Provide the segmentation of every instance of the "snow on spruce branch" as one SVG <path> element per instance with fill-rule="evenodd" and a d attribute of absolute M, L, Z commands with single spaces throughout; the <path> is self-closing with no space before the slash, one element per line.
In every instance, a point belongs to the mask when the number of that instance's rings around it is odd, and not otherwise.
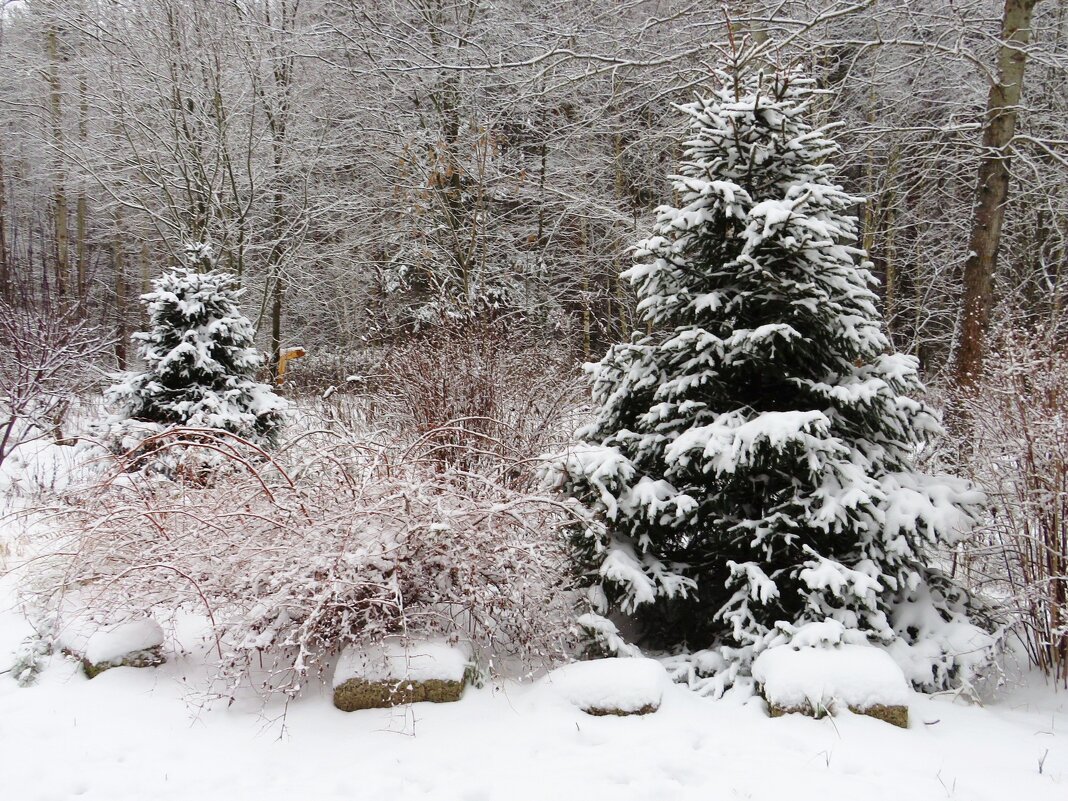
<path fill-rule="evenodd" d="M 602 648 L 618 651 L 630 632 L 634 646 L 700 654 L 718 692 L 748 671 L 753 659 L 789 626 L 834 623 L 910 662 L 909 678 L 928 690 L 965 680 L 992 651 L 993 639 L 967 621 L 976 601 L 934 567 L 940 549 L 950 546 L 974 525 L 984 498 L 960 479 L 922 474 L 913 461 L 918 450 L 941 431 L 936 414 L 918 399 L 923 391 L 916 360 L 891 353 L 879 314 L 870 263 L 857 244 L 856 198 L 837 185 L 829 129 L 807 124 L 815 82 L 795 73 L 720 75 L 721 89 L 680 108 L 692 124 L 675 187 L 680 205 L 660 207 L 652 236 L 636 244 L 636 265 L 622 274 L 635 285 L 648 333 L 612 347 L 592 368 L 593 420 L 576 434 L 580 442 L 559 457 L 549 479 L 557 490 L 587 507 L 593 519 L 572 527 L 573 556 L 592 605 L 582 624 Z M 962 655 L 954 631 L 974 634 L 980 659 Z"/>
<path fill-rule="evenodd" d="M 267 444 L 276 437 L 287 405 L 270 387 L 255 380 L 256 371 L 263 365 L 263 356 L 254 346 L 254 325 L 241 313 L 237 303 L 242 293 L 234 276 L 218 271 L 198 272 L 199 267 L 190 266 L 165 273 L 153 282 L 154 290 L 141 297 L 148 310 L 150 329 L 133 335 L 144 369 L 124 374 L 120 382 L 109 389 L 106 398 L 115 413 L 109 424 L 121 440 L 129 421 L 161 425 L 184 425 L 225 430 Z M 203 245 L 190 247 L 187 254 L 192 266 L 211 258 Z"/>

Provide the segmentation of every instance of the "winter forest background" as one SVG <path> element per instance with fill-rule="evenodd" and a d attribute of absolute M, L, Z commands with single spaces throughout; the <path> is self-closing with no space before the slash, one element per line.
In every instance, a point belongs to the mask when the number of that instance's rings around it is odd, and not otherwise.
<path fill-rule="evenodd" d="M 12 303 L 78 303 L 88 318 L 116 333 L 116 361 L 125 362 L 126 333 L 139 324 L 137 297 L 188 241 L 211 241 L 224 268 L 242 278 L 262 348 L 299 345 L 309 349 L 304 381 L 336 382 L 420 328 L 484 309 L 523 326 L 511 343 L 548 341 L 570 356 L 591 357 L 634 329 L 633 294 L 617 277 L 657 205 L 669 198 L 683 121 L 671 106 L 705 86 L 727 47 L 727 19 L 738 33 L 772 41 L 782 62 L 801 65 L 829 91 L 821 115 L 840 124 L 841 167 L 853 193 L 865 195 L 864 238 L 883 283 L 884 315 L 896 346 L 919 356 L 929 376 L 945 374 L 957 329 L 984 133 L 991 80 L 998 72 L 1004 11 L 1034 5 L 1023 96 L 1010 145 L 1011 184 L 995 290 L 998 321 L 1057 328 L 1064 303 L 1064 10 L 1061 3 L 937 2 L 684 3 L 296 2 L 4 3 L 1 54 L 3 72 L 0 285 Z"/>
<path fill-rule="evenodd" d="M 1068 5 L 1058 0 L 662 0 L 270 0 L 4 1 L 0 13 L 0 465 L 25 521 L 50 508 L 39 564 L 18 595 L 40 636 L 21 652 L 18 670 L 31 682 L 79 592 L 109 614 L 206 614 L 215 692 L 232 699 L 243 685 L 292 697 L 332 669 L 336 649 L 411 631 L 465 637 L 499 671 L 512 659 L 520 673 L 576 653 L 591 631 L 600 653 L 629 653 L 641 637 L 616 618 L 661 595 L 667 605 L 643 624 L 673 634 L 672 677 L 718 696 L 777 638 L 856 645 L 855 631 L 889 643 L 914 688 L 982 695 L 982 682 L 998 684 L 998 654 L 1012 650 L 1063 687 L 1068 682 L 1068 321 Z M 626 475 L 576 442 L 616 447 L 637 465 L 667 459 L 669 479 L 683 447 L 659 439 L 665 430 L 629 407 L 645 370 L 664 393 L 682 369 L 660 337 L 684 320 L 689 262 L 668 278 L 634 261 L 673 257 L 676 234 L 759 213 L 725 189 L 723 205 L 687 216 L 700 146 L 731 148 L 714 134 L 694 151 L 694 97 L 756 103 L 772 94 L 798 142 L 797 186 L 818 188 L 812 219 L 832 220 L 814 275 L 841 270 L 843 306 L 818 324 L 832 354 L 797 352 L 798 365 L 822 358 L 852 382 L 879 381 L 880 404 L 800 377 L 851 425 L 880 447 L 839 458 L 834 469 L 884 481 L 842 515 L 846 534 L 877 525 L 864 504 L 883 491 L 932 499 L 900 536 L 820 553 L 819 595 L 812 562 L 729 563 L 744 592 L 684 606 L 693 577 L 672 561 L 689 543 L 668 530 L 664 484 L 626 488 Z M 820 448 L 794 453 L 795 473 L 776 461 L 803 436 L 819 439 L 825 420 L 789 418 L 787 428 L 755 436 L 752 482 L 723 480 L 715 521 L 763 504 L 763 493 L 800 493 L 784 529 L 820 526 L 796 480 Z M 176 331 L 199 330 L 202 353 L 223 342 L 216 390 L 157 401 L 180 380 L 167 371 Z M 31 446 L 45 442 L 82 454 L 80 480 L 29 485 Z M 844 630 L 775 628 L 747 605 L 768 606 L 789 579 L 813 591 L 775 611 L 798 624 L 833 620 Z M 805 125 L 826 129 L 839 148 L 792 127 L 791 94 L 770 75 L 806 75 Z M 689 400 L 672 399 L 673 437 L 705 420 Z M 749 373 L 722 408 L 763 411 Z M 838 252 L 854 231 L 878 293 L 869 298 L 859 256 Z M 885 474 L 958 476 L 934 491 Z M 765 376 L 792 358 L 785 345 L 760 356 Z M 581 364 L 602 360 L 592 399 Z M 708 559 L 742 558 L 730 537 Z M 749 182 L 765 163 L 756 158 L 730 180 Z M 300 348 L 276 393 L 277 363 Z M 939 631 L 920 611 L 929 587 Z M 874 600 L 873 575 L 899 594 Z M 213 392 L 226 385 L 233 407 L 220 408 Z M 703 646 L 730 641 L 729 650 L 698 656 Z M 781 521 L 752 526 L 758 542 Z M 156 424 L 131 434 L 129 419 Z M 982 644 L 959 646 L 974 629 Z"/>

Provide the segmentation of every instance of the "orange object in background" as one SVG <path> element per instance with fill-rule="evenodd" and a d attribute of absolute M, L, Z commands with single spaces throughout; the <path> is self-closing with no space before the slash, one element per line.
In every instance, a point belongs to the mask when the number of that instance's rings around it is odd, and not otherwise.
<path fill-rule="evenodd" d="M 306 355 L 306 350 L 301 347 L 291 347 L 280 350 L 276 378 L 276 383 L 279 385 L 284 384 L 287 365 L 289 361 L 301 358 Z"/>

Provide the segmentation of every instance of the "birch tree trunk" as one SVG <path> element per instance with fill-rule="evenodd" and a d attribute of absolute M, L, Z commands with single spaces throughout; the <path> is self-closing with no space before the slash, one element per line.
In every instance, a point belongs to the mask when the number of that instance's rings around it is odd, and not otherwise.
<path fill-rule="evenodd" d="M 951 376 L 959 389 L 971 388 L 981 376 L 992 303 L 993 285 L 1006 203 L 1008 198 L 1010 154 L 1019 110 L 1026 63 L 1026 47 L 1030 41 L 1033 10 L 1040 0 L 1005 0 L 996 81 L 990 86 L 983 135 L 983 148 L 968 253 L 964 268 L 964 293 Z"/>

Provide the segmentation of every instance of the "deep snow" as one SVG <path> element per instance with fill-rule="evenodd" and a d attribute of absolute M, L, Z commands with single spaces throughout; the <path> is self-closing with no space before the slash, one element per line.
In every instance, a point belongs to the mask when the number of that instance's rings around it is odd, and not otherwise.
<path fill-rule="evenodd" d="M 324 691 L 291 704 L 282 728 L 280 707 L 199 711 L 187 705 L 178 662 L 156 669 L 116 668 L 88 681 L 73 663 L 55 660 L 36 686 L 23 689 L 6 677 L 0 681 L 0 779 L 5 799 L 189 800 L 194 799 L 470 799 L 805 799 L 828 801 L 892 799 L 1064 799 L 1068 790 L 1068 758 L 1064 737 L 1068 722 L 1064 699 L 1039 690 L 1020 690 L 991 708 L 964 707 L 947 699 L 912 699 L 913 728 L 903 731 L 873 719 L 847 714 L 819 721 L 797 716 L 769 720 L 761 702 L 707 701 L 678 686 L 667 687 L 660 712 L 640 718 L 592 718 L 538 685 L 468 689 L 460 703 L 344 713 L 333 709 Z M 18 624 L 6 612 L 2 624 L 5 652 L 16 643 Z"/>
<path fill-rule="evenodd" d="M 316 687 L 288 706 L 247 702 L 202 709 L 195 701 L 203 672 L 194 643 L 178 628 L 179 641 L 191 651 L 155 669 L 114 668 L 88 681 L 75 661 L 54 655 L 34 686 L 19 688 L 9 670 L 13 652 L 31 629 L 14 607 L 15 570 L 0 576 L 0 672 L 0 724 L 0 800 L 175 801 L 333 799 L 500 801 L 723 799 L 861 801 L 930 799 L 1063 801 L 1068 795 L 1068 693 L 1055 693 L 1031 675 L 984 708 L 947 696 L 931 698 L 908 691 L 911 725 L 907 731 L 849 712 L 819 721 L 795 715 L 771 720 L 759 698 L 710 700 L 666 683 L 659 712 L 641 717 L 590 717 L 550 682 L 507 683 L 468 689 L 459 703 L 343 713 L 330 704 L 330 687 Z M 0 573 L 17 567 L 26 534 L 0 525 Z"/>

